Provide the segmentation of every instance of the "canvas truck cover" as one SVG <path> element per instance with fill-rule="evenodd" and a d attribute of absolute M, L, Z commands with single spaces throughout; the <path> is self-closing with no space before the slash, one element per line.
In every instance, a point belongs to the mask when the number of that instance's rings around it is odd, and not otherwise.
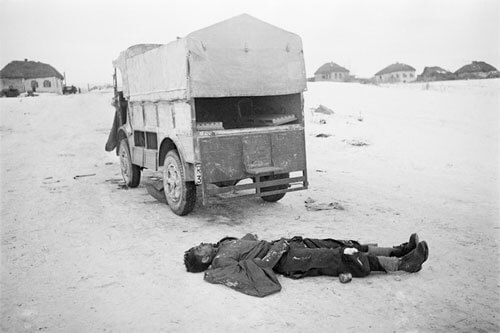
<path fill-rule="evenodd" d="M 306 77 L 301 38 L 297 35 L 271 25 L 245 14 L 244 14 L 191 33 L 185 37 L 165 45 L 147 44 L 133 47 L 121 53 L 119 58 L 114 61 L 114 66 L 120 69 L 122 75 L 124 95 L 131 101 L 147 101 L 183 99 L 201 97 L 257 96 L 292 94 L 304 91 L 306 87 Z"/>

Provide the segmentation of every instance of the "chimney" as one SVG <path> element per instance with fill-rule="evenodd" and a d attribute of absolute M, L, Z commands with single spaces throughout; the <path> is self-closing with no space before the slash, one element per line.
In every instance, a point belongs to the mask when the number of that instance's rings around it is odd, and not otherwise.
<path fill-rule="evenodd" d="M 23 60 L 26 62 L 29 60 L 26 58 Z"/>

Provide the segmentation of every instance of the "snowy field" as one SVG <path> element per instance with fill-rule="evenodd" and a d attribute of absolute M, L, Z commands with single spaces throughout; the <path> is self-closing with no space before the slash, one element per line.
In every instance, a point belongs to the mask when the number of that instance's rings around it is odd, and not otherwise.
<path fill-rule="evenodd" d="M 381 86 L 334 83 L 309 83 L 305 94 L 306 134 L 310 189 L 287 194 L 278 204 L 265 203 L 259 199 L 218 203 L 208 207 L 197 205 L 192 215 L 179 217 L 148 195 L 144 185 L 158 175 L 147 170 L 138 189 L 123 190 L 117 157 L 103 149 L 113 117 L 110 92 L 62 96 L 44 95 L 34 98 L 0 99 L 1 219 L 1 330 L 8 332 L 235 332 L 330 331 L 343 332 L 496 332 L 500 331 L 499 213 L 499 144 L 500 80 L 486 80 Z M 388 246 L 404 242 L 413 231 L 429 244 L 430 256 L 420 273 L 376 274 L 344 284 L 329 276 L 292 280 L 279 277 L 283 291 L 262 299 L 250 297 L 225 287 L 204 282 L 201 274 L 185 273 L 182 257 L 186 249 L 203 241 L 212 243 L 227 235 L 241 236 L 250 231 L 265 239 L 295 236 L 346 238 Z M 339 202 L 346 210 L 307 211 L 303 203 L 308 197 L 324 202 Z M 321 103 L 336 112 L 330 116 L 310 112 Z"/>

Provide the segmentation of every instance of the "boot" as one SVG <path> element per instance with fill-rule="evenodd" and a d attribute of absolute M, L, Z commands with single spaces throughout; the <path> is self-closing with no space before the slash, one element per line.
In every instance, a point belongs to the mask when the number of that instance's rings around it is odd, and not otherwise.
<path fill-rule="evenodd" d="M 390 256 L 401 257 L 402 257 L 409 253 L 416 248 L 419 243 L 419 238 L 417 234 L 413 232 L 410 237 L 409 241 L 400 245 L 396 246 L 393 247 Z"/>
<path fill-rule="evenodd" d="M 427 260 L 429 252 L 427 242 L 423 241 L 418 243 L 417 247 L 412 251 L 400 259 L 398 270 L 406 271 L 407 272 L 414 273 L 420 271 L 423 263 Z"/>

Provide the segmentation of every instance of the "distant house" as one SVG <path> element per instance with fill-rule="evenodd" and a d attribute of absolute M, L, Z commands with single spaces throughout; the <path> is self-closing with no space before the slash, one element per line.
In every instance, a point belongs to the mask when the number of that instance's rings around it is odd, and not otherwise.
<path fill-rule="evenodd" d="M 29 61 L 26 59 L 23 61 L 13 61 L 6 65 L 0 72 L 0 89 L 12 87 L 22 92 L 33 90 L 37 92 L 43 92 L 62 93 L 63 81 L 63 76 L 52 66 L 41 62 Z"/>
<path fill-rule="evenodd" d="M 489 77 L 493 73 L 497 71 L 496 68 L 484 62 L 480 61 L 473 61 L 472 63 L 464 66 L 459 69 L 455 72 L 458 78 L 463 79 L 474 79 L 485 78 Z"/>
<path fill-rule="evenodd" d="M 329 62 L 321 66 L 314 74 L 315 81 L 345 81 L 349 79 L 349 70 L 333 62 Z"/>
<path fill-rule="evenodd" d="M 386 83 L 407 82 L 411 82 L 416 80 L 416 76 L 415 74 L 416 70 L 411 66 L 406 64 L 400 63 L 396 63 L 390 65 L 376 73 L 374 78 L 377 83 Z"/>
<path fill-rule="evenodd" d="M 417 77 L 417 81 L 421 81 L 425 82 L 432 81 L 437 81 L 452 80 L 456 79 L 456 75 L 455 74 L 440 67 L 436 66 L 431 66 L 433 67 L 425 67 L 422 73 L 422 74 Z"/>

